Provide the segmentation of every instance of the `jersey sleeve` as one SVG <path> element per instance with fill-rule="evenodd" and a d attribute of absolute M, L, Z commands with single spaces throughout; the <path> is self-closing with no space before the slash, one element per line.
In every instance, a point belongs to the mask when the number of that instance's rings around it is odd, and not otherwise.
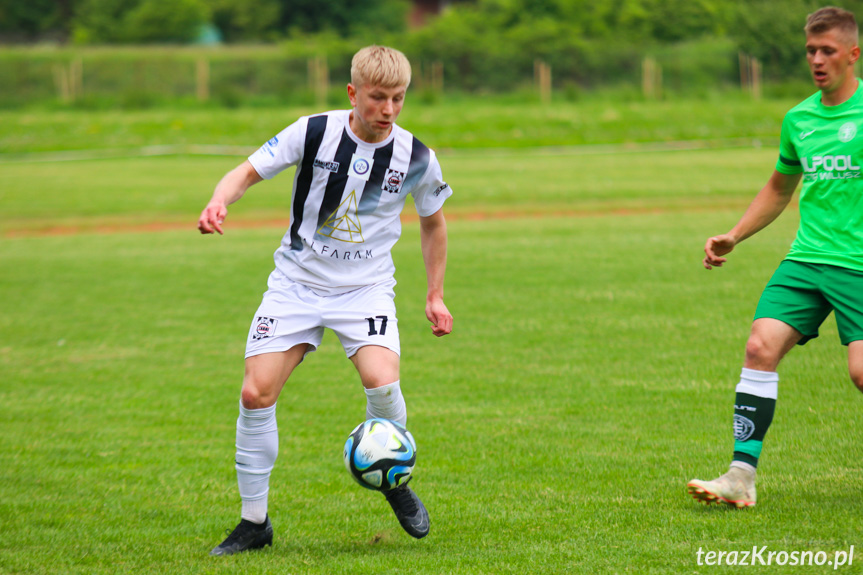
<path fill-rule="evenodd" d="M 798 174 L 803 172 L 797 151 L 792 139 L 793 127 L 793 123 L 790 118 L 790 114 L 786 114 L 782 124 L 780 142 L 780 150 L 775 169 L 779 172 L 788 175 Z"/>
<path fill-rule="evenodd" d="M 444 202 L 452 195 L 452 190 L 447 183 L 443 180 L 441 168 L 433 151 L 429 150 L 430 157 L 428 166 L 425 173 L 417 186 L 411 192 L 415 205 L 418 214 L 423 217 L 431 216 L 443 207 Z"/>
<path fill-rule="evenodd" d="M 259 175 L 265 179 L 271 179 L 283 170 L 296 165 L 302 160 L 304 148 L 303 144 L 305 136 L 308 120 L 304 117 L 289 126 L 268 141 L 251 155 L 248 159 Z"/>

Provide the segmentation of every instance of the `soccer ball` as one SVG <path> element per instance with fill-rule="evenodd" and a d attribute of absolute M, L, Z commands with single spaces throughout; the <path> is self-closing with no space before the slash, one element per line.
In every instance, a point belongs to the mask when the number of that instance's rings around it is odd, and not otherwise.
<path fill-rule="evenodd" d="M 359 424 L 349 435 L 344 448 L 344 463 L 353 478 L 362 486 L 372 490 L 387 491 L 406 483 L 410 477 L 416 461 L 416 443 L 411 433 L 398 423 L 387 419 L 375 418 Z"/>

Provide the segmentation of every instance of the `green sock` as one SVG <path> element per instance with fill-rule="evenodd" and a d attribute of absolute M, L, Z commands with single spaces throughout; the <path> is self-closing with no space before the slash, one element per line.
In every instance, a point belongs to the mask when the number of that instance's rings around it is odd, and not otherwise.
<path fill-rule="evenodd" d="M 734 432 L 735 442 L 733 459 L 757 467 L 762 448 L 764 438 L 774 416 L 778 384 L 778 374 L 774 372 L 765 372 L 743 368 L 736 392 L 734 418 Z"/>

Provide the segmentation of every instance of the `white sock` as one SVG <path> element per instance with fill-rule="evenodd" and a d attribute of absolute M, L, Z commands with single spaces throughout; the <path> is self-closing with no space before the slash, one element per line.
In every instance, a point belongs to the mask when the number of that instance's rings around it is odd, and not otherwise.
<path fill-rule="evenodd" d="M 779 378 L 778 373 L 755 370 L 742 367 L 740 380 L 736 388 L 736 392 L 741 393 L 745 393 L 759 397 L 776 400 L 778 395 L 778 384 Z"/>
<path fill-rule="evenodd" d="M 240 414 L 237 422 L 236 445 L 236 466 L 239 490 L 242 501 L 241 517 L 255 523 L 263 523 L 267 515 L 268 482 L 278 453 L 278 432 L 275 414 L 276 406 L 254 410 L 246 409 L 240 403 Z"/>
<path fill-rule="evenodd" d="M 383 418 L 391 420 L 405 426 L 407 417 L 406 406 L 403 396 L 400 389 L 400 380 L 383 386 L 371 389 L 364 389 L 367 396 L 367 404 L 366 419 Z"/>

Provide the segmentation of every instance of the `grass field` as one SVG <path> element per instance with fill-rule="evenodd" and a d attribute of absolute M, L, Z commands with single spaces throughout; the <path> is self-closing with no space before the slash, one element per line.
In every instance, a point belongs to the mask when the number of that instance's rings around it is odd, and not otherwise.
<path fill-rule="evenodd" d="M 777 416 L 766 440 L 756 508 L 739 512 L 698 506 L 685 493 L 686 480 L 721 473 L 730 455 L 733 394 L 752 311 L 761 289 L 793 238 L 797 214 L 793 208 L 763 233 L 740 246 L 725 269 L 706 272 L 699 265 L 705 237 L 729 228 L 770 171 L 776 152 L 769 147 L 674 150 L 670 146 L 629 148 L 620 141 L 607 147 L 521 149 L 517 142 L 494 150 L 454 148 L 441 154 L 444 171 L 456 193 L 448 204 L 450 243 L 446 298 L 457 323 L 452 336 L 432 338 L 423 315 L 424 281 L 416 222 L 409 218 L 395 252 L 403 355 L 402 383 L 419 452 L 415 486 L 433 516 L 431 536 L 416 542 L 401 531 L 382 497 L 355 486 L 340 462 L 344 440 L 366 409 L 359 383 L 333 335 L 299 368 L 279 402 L 280 455 L 272 478 L 270 504 L 277 537 L 271 550 L 230 558 L 210 558 L 207 553 L 239 519 L 233 451 L 244 338 L 286 223 L 287 177 L 260 185 L 231 210 L 224 237 L 201 237 L 193 224 L 219 176 L 240 160 L 236 157 L 168 156 L 57 162 L 34 156 L 0 159 L 0 573 L 291 573 L 295 574 L 708 573 L 741 569 L 697 564 L 697 551 L 823 551 L 829 559 L 855 545 L 854 562 L 841 573 L 863 573 L 860 423 L 861 396 L 848 381 L 845 355 L 831 317 L 818 338 L 785 360 Z M 834 568 L 772 565 L 748 570 L 769 573 L 827 572 Z M 95 119 L 81 114 L 76 129 Z M 72 138 L 55 149 L 75 149 Z"/>
<path fill-rule="evenodd" d="M 774 150 L 745 148 L 679 150 L 643 147 L 630 152 L 627 148 L 606 146 L 543 149 L 463 150 L 442 153 L 441 161 L 457 193 L 446 207 L 452 218 L 561 214 L 586 215 L 590 213 L 710 210 L 718 208 L 745 208 L 760 181 L 776 159 Z M 60 162 L 11 161 L 0 164 L 6 186 L 0 193 L 0 233 L 14 234 L 62 230 L 90 230 L 107 227 L 130 227 L 159 223 L 192 227 L 218 178 L 243 159 L 235 156 L 170 156 Z M 288 220 L 290 176 L 267 181 L 254 188 L 230 214 L 231 221 L 255 226 L 261 221 Z"/>
<path fill-rule="evenodd" d="M 755 102 L 728 94 L 714 101 L 612 102 L 598 99 L 584 102 L 557 102 L 547 107 L 520 100 L 513 101 L 493 96 L 453 97 L 433 106 L 425 106 L 409 98 L 398 122 L 436 150 L 497 147 L 510 148 L 698 140 L 718 140 L 739 139 L 776 141 L 783 114 L 797 102 L 766 100 Z M 0 110 L 0 154 L 93 149 L 116 151 L 137 147 L 173 145 L 258 146 L 301 115 L 318 111 L 309 108 L 211 109 L 157 109 L 128 111 Z"/>

